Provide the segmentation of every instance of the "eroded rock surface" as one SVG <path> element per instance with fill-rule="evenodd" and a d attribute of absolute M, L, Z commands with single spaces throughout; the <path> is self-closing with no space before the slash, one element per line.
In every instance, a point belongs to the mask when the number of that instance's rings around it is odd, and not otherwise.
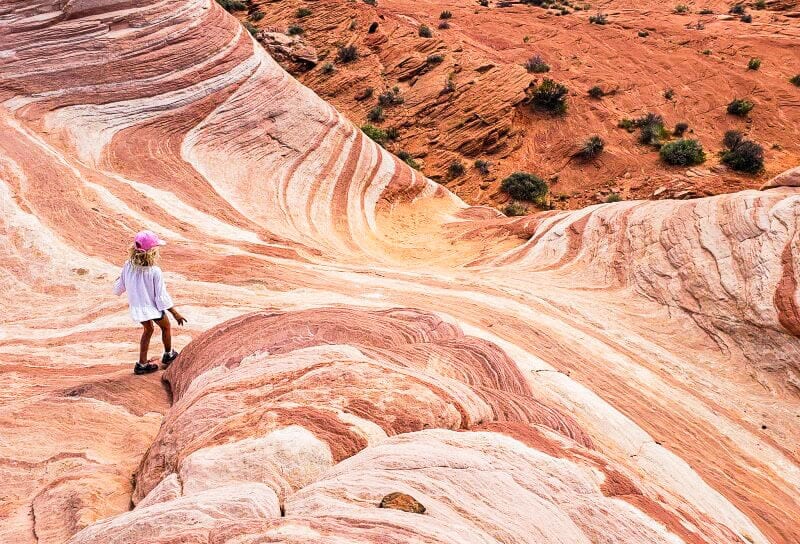
<path fill-rule="evenodd" d="M 0 475 L 0 540 L 10 542 L 133 543 L 392 542 L 582 542 L 793 543 L 800 539 L 799 329 L 799 189 L 785 186 L 694 200 L 623 203 L 509 219 L 488 208 L 471 208 L 367 139 L 338 113 L 281 69 L 238 22 L 212 1 L 44 1 L 7 2 L 0 10 L 0 247 Z M 110 288 L 133 232 L 153 229 L 168 240 L 162 265 L 171 291 L 190 324 L 174 336 L 183 353 L 167 372 L 142 378 L 131 375 L 139 335 L 122 299 L 111 298 Z M 376 507 L 389 492 L 407 493 L 426 507 L 423 515 Z"/>

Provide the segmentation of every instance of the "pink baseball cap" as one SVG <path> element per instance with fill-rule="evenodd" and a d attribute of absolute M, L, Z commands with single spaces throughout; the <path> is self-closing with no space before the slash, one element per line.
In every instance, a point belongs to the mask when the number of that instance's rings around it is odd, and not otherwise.
<path fill-rule="evenodd" d="M 134 239 L 134 244 L 137 250 L 142 251 L 147 251 L 155 247 L 166 245 L 166 241 L 161 240 L 154 232 L 145 230 L 137 233 Z"/>

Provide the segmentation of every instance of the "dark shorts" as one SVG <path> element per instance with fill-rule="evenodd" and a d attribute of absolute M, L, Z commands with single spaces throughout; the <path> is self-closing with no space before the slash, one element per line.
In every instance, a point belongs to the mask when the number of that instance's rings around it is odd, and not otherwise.
<path fill-rule="evenodd" d="M 162 320 L 166 317 L 166 311 L 163 311 L 162 309 L 161 316 L 161 317 L 157 319 L 153 319 L 142 322 L 140 323 L 143 324 L 150 322 L 150 321 L 155 322 Z"/>

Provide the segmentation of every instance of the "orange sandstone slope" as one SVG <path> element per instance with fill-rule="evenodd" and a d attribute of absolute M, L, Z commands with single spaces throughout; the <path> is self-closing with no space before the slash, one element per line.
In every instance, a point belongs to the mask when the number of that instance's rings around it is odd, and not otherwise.
<path fill-rule="evenodd" d="M 290 39 L 279 34 L 263 35 L 289 70 L 358 125 L 364 124 L 381 91 L 398 86 L 405 103 L 384 109 L 385 120 L 374 125 L 398 128 L 400 138 L 386 145 L 394 152 L 409 152 L 425 174 L 444 183 L 468 203 L 498 205 L 507 201 L 499 182 L 512 171 L 531 171 L 550 181 L 554 207 L 573 209 L 602 201 L 613 191 L 625 198 L 688 198 L 758 187 L 766 179 L 800 163 L 800 89 L 788 81 L 800 71 L 800 29 L 797 3 L 769 2 L 761 11 L 748 4 L 751 25 L 727 14 L 730 4 L 716 0 L 688 4 L 689 14 L 673 13 L 677 4 L 645 0 L 638 2 L 575 2 L 569 13 L 513 2 L 492 1 L 485 7 L 477 2 L 378 0 L 376 7 L 360 1 L 251 0 L 250 11 L 264 14 L 254 26 L 284 34 L 292 26 L 304 31 Z M 637 118 L 651 111 L 662 115 L 670 132 L 679 121 L 689 123 L 687 137 L 698 138 L 708 153 L 706 164 L 693 168 L 665 166 L 653 148 L 637 144 L 637 135 L 616 127 L 621 118 Z M 766 149 L 766 173 L 756 177 L 734 173 L 719 165 L 724 131 L 739 129 Z M 530 81 L 548 77 L 569 87 L 568 112 L 562 118 L 534 112 L 521 104 Z M 605 142 L 605 150 L 596 160 L 584 161 L 574 155 L 590 135 L 599 135 Z M 757 105 L 746 119 L 727 114 L 726 106 L 733 98 L 748 98 Z M 548 73 L 528 73 L 522 65 L 537 53 L 551 67 Z M 338 48 L 354 44 L 361 58 L 348 64 L 336 60 Z M 446 171 L 452 161 L 462 161 L 467 174 L 451 178 Z M 473 165 L 476 159 L 492 162 L 489 175 L 482 175 Z M 589 17 L 601 12 L 607 15 L 607 25 L 590 24 Z M 600 99 L 591 98 L 586 92 L 597 85 L 608 95 Z M 310 50 L 320 60 L 314 69 L 296 58 L 308 59 Z M 438 29 L 443 10 L 452 13 L 447 29 Z M 424 24 L 432 30 L 432 38 L 419 37 L 418 28 Z M 750 58 L 761 58 L 759 70 L 747 70 Z M 362 97 L 367 87 L 375 89 L 373 97 Z M 336 68 L 331 74 L 323 67 L 330 61 Z M 453 92 L 444 91 L 447 80 L 453 81 Z M 308 9 L 308 15 L 298 18 L 298 9 Z M 246 21 L 247 11 L 236 15 Z"/>
<path fill-rule="evenodd" d="M 800 540 L 800 367 L 800 233 L 800 196 L 796 170 L 773 182 L 773 188 L 687 201 L 633 201 L 511 219 L 463 202 L 370 141 L 338 112 L 283 71 L 234 19 L 213 2 L 138 0 L 8 1 L 0 11 L 0 379 L 0 542 L 125 544 L 294 542 L 575 543 L 601 542 L 790 544 Z M 175 337 L 182 354 L 168 371 L 145 379 L 132 376 L 137 334 L 124 302 L 109 293 L 132 233 L 145 226 L 169 239 L 162 263 L 172 294 L 191 323 Z M 404 501 L 381 500 L 399 491 L 416 513 L 390 508 Z"/>

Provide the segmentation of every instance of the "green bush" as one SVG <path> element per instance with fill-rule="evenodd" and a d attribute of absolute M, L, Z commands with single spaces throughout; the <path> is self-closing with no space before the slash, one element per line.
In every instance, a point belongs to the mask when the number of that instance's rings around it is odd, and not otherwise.
<path fill-rule="evenodd" d="M 789 79 L 789 82 L 796 86 L 800 87 L 800 74 L 797 74 Z"/>
<path fill-rule="evenodd" d="M 366 124 L 361 127 L 361 129 L 367 136 L 380 145 L 384 145 L 388 137 L 387 133 L 383 130 L 371 124 Z"/>
<path fill-rule="evenodd" d="M 379 105 L 387 107 L 403 104 L 404 98 L 401 96 L 399 87 L 395 86 L 391 90 L 387 90 L 380 94 L 378 98 Z"/>
<path fill-rule="evenodd" d="M 503 211 L 506 216 L 513 217 L 518 216 L 522 216 L 526 214 L 526 210 L 524 206 L 514 201 L 512 201 L 504 207 Z"/>
<path fill-rule="evenodd" d="M 678 137 L 682 137 L 689 127 L 688 123 L 684 122 L 680 122 L 675 125 L 673 132 L 673 135 Z"/>
<path fill-rule="evenodd" d="M 668 134 L 664 127 L 664 123 L 663 119 L 659 114 L 649 113 L 633 122 L 640 130 L 639 142 L 644 145 L 660 146 L 662 140 L 667 138 Z"/>
<path fill-rule="evenodd" d="M 679 14 L 684 14 L 689 13 L 689 6 L 685 4 L 679 4 L 674 7 L 674 13 Z"/>
<path fill-rule="evenodd" d="M 331 62 L 327 62 L 322 65 L 320 72 L 326 75 L 332 74 L 335 70 L 335 66 Z"/>
<path fill-rule="evenodd" d="M 754 108 L 754 104 L 750 101 L 745 99 L 739 99 L 737 98 L 730 102 L 727 107 L 727 113 L 740 116 L 745 116 Z"/>
<path fill-rule="evenodd" d="M 450 25 L 448 21 L 447 20 L 443 20 L 438 23 L 437 27 L 442 30 L 445 30 L 450 28 Z"/>
<path fill-rule="evenodd" d="M 367 115 L 367 120 L 374 122 L 381 122 L 385 119 L 383 109 L 379 104 L 370 110 Z"/>
<path fill-rule="evenodd" d="M 602 13 L 598 13 L 598 14 L 590 16 L 588 21 L 592 24 L 603 25 L 607 24 L 607 17 L 606 15 Z"/>
<path fill-rule="evenodd" d="M 414 169 L 419 171 L 419 165 L 413 158 L 410 153 L 404 150 L 397 151 L 397 157 Z"/>
<path fill-rule="evenodd" d="M 463 164 L 459 161 L 452 161 L 448 167 L 448 177 L 451 179 L 462 176 L 466 170 Z"/>
<path fill-rule="evenodd" d="M 364 0 L 364 4 L 365 3 L 371 6 L 377 6 L 377 0 Z"/>
<path fill-rule="evenodd" d="M 705 9 L 701 9 L 699 12 L 700 15 L 710 15 L 714 14 L 714 11 L 712 9 L 708 8 L 703 8 Z"/>
<path fill-rule="evenodd" d="M 419 37 L 427 38 L 431 38 L 432 36 L 432 31 L 427 25 L 423 24 L 419 26 L 418 33 Z"/>
<path fill-rule="evenodd" d="M 705 154 L 699 141 L 692 139 L 681 139 L 676 141 L 668 142 L 661 146 L 660 151 L 661 159 L 669 165 L 689 166 L 699 164 L 705 161 Z"/>
<path fill-rule="evenodd" d="M 628 118 L 624 118 L 619 121 L 617 126 L 626 130 L 629 132 L 633 132 L 637 126 L 636 121 Z"/>
<path fill-rule="evenodd" d="M 527 60 L 525 64 L 526 70 L 530 73 L 545 73 L 549 71 L 550 67 L 538 53 Z"/>
<path fill-rule="evenodd" d="M 372 97 L 374 93 L 374 91 L 373 87 L 366 87 L 362 92 L 355 96 L 355 100 L 362 101 L 368 99 Z"/>
<path fill-rule="evenodd" d="M 304 29 L 301 27 L 297 25 L 290 25 L 287 30 L 287 34 L 291 36 L 300 35 L 304 34 Z"/>
<path fill-rule="evenodd" d="M 542 179 L 534 174 L 523 172 L 516 172 L 505 178 L 501 183 L 501 189 L 515 199 L 540 203 L 543 203 L 549 189 L 547 183 Z"/>
<path fill-rule="evenodd" d="M 766 8 L 766 0 L 757 0 L 755 3 L 755 8 L 759 10 L 762 10 Z"/>
<path fill-rule="evenodd" d="M 256 36 L 258 32 L 258 28 L 256 27 L 248 21 L 246 21 L 242 23 L 242 24 L 251 35 L 252 36 Z"/>
<path fill-rule="evenodd" d="M 745 8 L 744 4 L 737 3 L 730 8 L 729 11 L 730 14 L 739 15 L 743 15 L 745 12 Z"/>
<path fill-rule="evenodd" d="M 239 11 L 243 11 L 247 9 L 247 5 L 243 2 L 238 0 L 217 0 L 218 4 L 222 6 L 226 11 L 230 12 Z"/>
<path fill-rule="evenodd" d="M 386 134 L 388 139 L 393 141 L 398 139 L 399 137 L 399 129 L 396 127 L 389 127 L 391 128 L 386 129 Z"/>
<path fill-rule="evenodd" d="M 428 56 L 426 60 L 427 64 L 432 65 L 438 64 L 444 61 L 444 55 L 440 54 L 436 53 L 438 54 L 432 54 Z"/>
<path fill-rule="evenodd" d="M 477 159 L 474 163 L 475 168 L 484 176 L 490 174 L 490 169 L 491 163 L 485 160 Z"/>
<path fill-rule="evenodd" d="M 310 9 L 303 7 L 297 9 L 295 15 L 298 18 L 304 18 L 309 16 L 313 13 Z"/>
<path fill-rule="evenodd" d="M 450 19 L 452 18 L 452 14 L 450 11 L 446 10 L 440 13 L 439 18 L 442 20 Z"/>
<path fill-rule="evenodd" d="M 265 17 L 265 13 L 259 9 L 257 9 L 248 15 L 248 19 L 254 22 L 257 22 L 261 20 Z"/>
<path fill-rule="evenodd" d="M 339 47 L 337 54 L 337 61 L 343 64 L 353 62 L 358 59 L 359 55 L 356 46 L 352 45 Z"/>
<path fill-rule="evenodd" d="M 748 63 L 748 69 L 754 71 L 759 70 L 759 69 L 761 65 L 761 59 L 757 58 L 751 58 Z"/>
<path fill-rule="evenodd" d="M 752 23 L 752 15 L 748 14 L 747 14 L 740 16 L 740 21 L 746 23 Z"/>
<path fill-rule="evenodd" d="M 754 174 L 758 173 L 763 169 L 764 161 L 764 154 L 763 147 L 757 143 L 744 138 L 742 134 L 736 131 L 727 131 L 723 139 L 723 143 L 727 148 L 722 154 L 722 162 L 734 170 Z"/>
<path fill-rule="evenodd" d="M 489 5 L 489 0 L 479 0 L 479 4 L 483 7 L 488 7 Z"/>
<path fill-rule="evenodd" d="M 528 101 L 534 108 L 544 110 L 554 114 L 561 114 L 565 112 L 567 108 L 566 99 L 568 92 L 567 87 L 546 77 L 541 84 L 535 86 L 531 89 Z"/>
<path fill-rule="evenodd" d="M 605 199 L 605 203 L 612 203 L 619 202 L 623 199 L 622 198 L 620 194 L 615 192 L 611 192 Z"/>
<path fill-rule="evenodd" d="M 671 100 L 673 99 L 675 94 L 674 90 L 670 88 L 664 91 L 663 95 L 666 100 Z"/>
<path fill-rule="evenodd" d="M 593 98 L 598 99 L 599 99 L 605 96 L 605 93 L 600 86 L 594 86 L 588 90 L 588 95 Z"/>
<path fill-rule="evenodd" d="M 644 38 L 649 36 L 649 32 L 645 30 L 641 30 L 639 31 L 638 32 L 638 36 Z"/>
<path fill-rule="evenodd" d="M 599 155 L 604 150 L 604 142 L 600 136 L 596 135 L 592 135 L 584 141 L 579 152 L 580 156 L 585 159 L 591 159 Z"/>

